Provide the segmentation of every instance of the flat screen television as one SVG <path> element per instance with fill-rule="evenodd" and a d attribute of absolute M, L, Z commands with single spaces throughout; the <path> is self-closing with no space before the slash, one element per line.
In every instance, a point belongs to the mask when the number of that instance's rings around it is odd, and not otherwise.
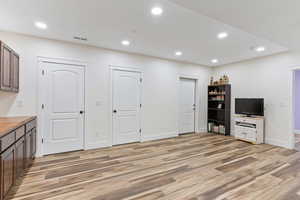
<path fill-rule="evenodd" d="M 249 116 L 264 116 L 264 99 L 260 98 L 236 98 L 235 101 L 235 113 L 237 114 L 241 114 Z"/>

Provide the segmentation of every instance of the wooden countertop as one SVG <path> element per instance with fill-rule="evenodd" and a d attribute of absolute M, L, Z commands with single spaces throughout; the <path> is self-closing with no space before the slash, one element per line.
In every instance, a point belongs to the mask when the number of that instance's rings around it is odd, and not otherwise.
<path fill-rule="evenodd" d="M 0 137 L 2 137 L 4 136 L 15 129 L 27 123 L 27 122 L 31 121 L 37 117 L 33 116 L 27 116 L 25 117 L 0 117 Z"/>

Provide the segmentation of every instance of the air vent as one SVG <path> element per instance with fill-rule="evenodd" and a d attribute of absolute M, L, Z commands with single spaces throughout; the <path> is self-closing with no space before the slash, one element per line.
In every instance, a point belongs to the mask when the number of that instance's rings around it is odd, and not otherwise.
<path fill-rule="evenodd" d="M 76 36 L 72 37 L 76 40 L 84 41 L 88 41 L 88 39 L 84 37 Z"/>

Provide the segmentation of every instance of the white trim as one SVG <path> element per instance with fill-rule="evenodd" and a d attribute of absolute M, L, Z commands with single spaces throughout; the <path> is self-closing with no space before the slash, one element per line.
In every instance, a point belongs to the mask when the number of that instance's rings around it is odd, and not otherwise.
<path fill-rule="evenodd" d="M 204 128 L 202 127 L 201 129 L 200 127 L 197 133 L 206 133 L 207 132 L 207 128 L 206 127 Z"/>
<path fill-rule="evenodd" d="M 108 126 L 108 133 L 110 133 L 110 136 L 108 142 L 109 146 L 113 146 L 113 96 L 112 98 L 113 92 L 113 71 L 116 70 L 123 71 L 140 73 L 141 78 L 144 80 L 143 77 L 143 71 L 139 68 L 135 67 L 121 66 L 113 65 L 109 65 L 109 74 L 110 72 L 109 79 L 110 77 L 109 83 L 109 87 L 108 92 L 109 90 L 108 99 Z M 140 111 L 140 127 L 142 131 L 140 137 L 140 142 L 142 142 L 143 132 L 142 122 L 142 118 L 143 106 L 142 107 Z M 143 105 L 143 100 L 142 96 L 143 92 L 143 81 L 142 81 L 140 91 L 140 103 Z"/>
<path fill-rule="evenodd" d="M 142 135 L 141 143 L 142 142 L 157 140 L 165 139 L 170 138 L 174 138 L 179 136 L 179 134 L 175 132 L 159 133 L 161 134 Z"/>
<path fill-rule="evenodd" d="M 141 73 L 143 73 L 141 69 L 136 67 L 119 66 L 115 65 L 109 65 L 111 70 L 118 70 L 122 71 L 135 72 L 143 74 Z"/>
<path fill-rule="evenodd" d="M 199 103 L 200 99 L 200 90 L 199 79 L 198 77 L 193 75 L 179 74 L 178 77 L 178 85 L 177 94 L 178 104 L 177 109 L 178 123 L 177 127 L 178 131 L 178 134 L 180 134 L 180 110 L 179 105 L 180 107 L 180 100 L 179 102 L 180 96 L 180 79 L 190 79 L 195 81 L 195 109 L 196 107 L 195 114 L 195 132 L 200 132 L 199 123 L 200 107 Z"/>
<path fill-rule="evenodd" d="M 37 131 L 37 157 L 40 157 L 44 155 L 43 147 L 42 143 L 43 133 L 42 129 L 43 125 L 44 125 L 42 107 L 41 109 L 42 101 L 41 92 L 42 88 L 41 84 L 42 80 L 41 81 L 42 75 L 41 77 L 42 71 L 42 63 L 53 63 L 69 65 L 75 66 L 82 67 L 84 71 L 84 102 L 84 107 L 85 113 L 83 122 L 84 130 L 83 146 L 84 150 L 86 150 L 87 142 L 87 129 L 86 125 L 87 117 L 87 113 L 86 86 L 86 71 L 87 63 L 85 62 L 74 59 L 60 58 L 55 58 L 39 56 L 37 58 L 37 86 L 38 84 L 37 91 L 37 120 L 38 124 Z"/>
<path fill-rule="evenodd" d="M 96 149 L 101 148 L 108 147 L 112 147 L 111 143 L 109 141 L 105 140 L 101 140 L 101 142 L 89 143 L 86 144 L 85 149 L 86 150 Z"/>
<path fill-rule="evenodd" d="M 289 141 L 285 141 L 274 139 L 270 139 L 266 138 L 265 141 L 266 144 L 268 144 L 282 147 L 287 148 L 293 149 L 290 147 Z"/>
<path fill-rule="evenodd" d="M 36 57 L 38 58 L 38 62 L 46 62 L 50 63 L 65 64 L 69 65 L 78 66 L 86 67 L 89 64 L 86 62 L 81 60 L 70 58 L 58 57 L 56 58 L 41 56 Z"/>

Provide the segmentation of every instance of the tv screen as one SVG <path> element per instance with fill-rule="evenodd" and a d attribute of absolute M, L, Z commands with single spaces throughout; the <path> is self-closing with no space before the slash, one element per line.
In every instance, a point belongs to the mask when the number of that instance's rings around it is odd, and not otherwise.
<path fill-rule="evenodd" d="M 264 116 L 264 99 L 260 99 L 240 98 L 236 98 L 235 101 L 235 113 L 238 114 L 251 115 L 260 116 Z"/>

